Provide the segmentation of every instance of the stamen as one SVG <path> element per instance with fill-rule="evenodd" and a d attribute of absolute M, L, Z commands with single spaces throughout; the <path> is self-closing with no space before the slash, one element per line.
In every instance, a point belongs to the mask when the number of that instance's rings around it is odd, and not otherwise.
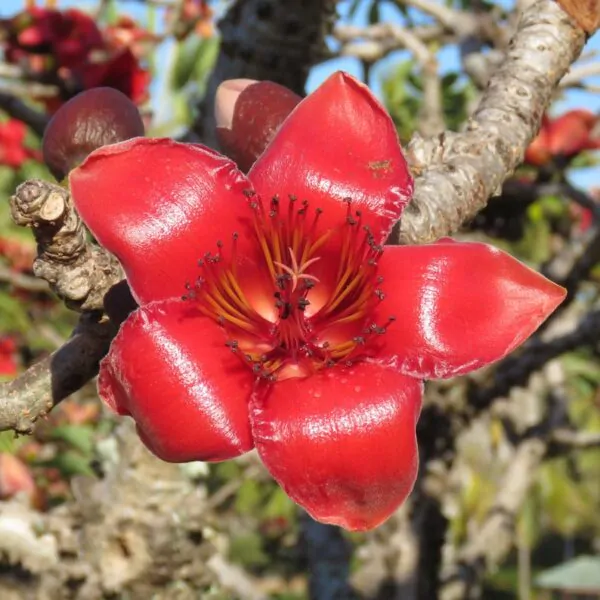
<path fill-rule="evenodd" d="M 368 226 L 363 224 L 361 210 L 354 210 L 351 198 L 345 198 L 346 211 L 340 215 L 340 226 L 320 231 L 322 208 L 316 208 L 310 217 L 310 203 L 289 193 L 287 203 L 276 194 L 266 203 L 251 189 L 243 192 L 252 211 L 253 232 L 262 256 L 262 268 L 268 273 L 267 284 L 273 287 L 269 290 L 251 290 L 247 286 L 265 285 L 258 272 L 255 277 L 244 277 L 244 284 L 238 276 L 238 232 L 233 232 L 231 240 L 231 251 L 227 253 L 223 242 L 219 239 L 215 255 L 208 252 L 197 262 L 202 272 L 194 284 L 187 283 L 183 299 L 195 303 L 202 314 L 213 319 L 223 328 L 226 338 L 225 345 L 251 368 L 256 376 L 271 381 L 276 378 L 305 377 L 318 370 L 340 364 L 350 364 L 367 356 L 373 351 L 377 337 L 384 334 L 394 318 L 380 325 L 372 321 L 373 309 L 386 299 L 382 288 L 383 278 L 377 274 L 377 264 L 383 250 Z M 323 282 L 310 271 L 322 259 L 321 252 L 330 241 L 336 245 L 326 251 L 328 256 L 337 255 L 337 263 L 326 276 L 332 279 L 327 288 L 319 292 L 319 300 L 326 293 L 325 303 L 321 299 L 315 311 L 308 311 L 313 290 Z M 253 303 L 258 291 L 258 298 L 272 298 L 275 315 L 269 313 L 269 321 L 259 313 Z M 336 332 L 332 340 L 322 339 L 333 326 Z M 347 330 L 349 335 L 344 339 L 343 332 Z"/>

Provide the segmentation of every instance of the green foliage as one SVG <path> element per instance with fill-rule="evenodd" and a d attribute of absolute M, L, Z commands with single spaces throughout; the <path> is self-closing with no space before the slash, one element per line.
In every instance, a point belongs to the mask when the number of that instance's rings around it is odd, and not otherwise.
<path fill-rule="evenodd" d="M 384 79 L 382 84 L 384 103 L 396 125 L 400 139 L 404 142 L 408 141 L 416 130 L 420 108 L 423 102 L 423 86 L 422 79 L 413 60 L 408 60 L 399 63 L 390 74 Z M 462 80 L 457 73 L 449 73 L 441 77 L 443 115 L 448 128 L 456 130 L 460 127 L 467 117 L 467 105 L 474 95 L 474 89 L 471 83 Z"/>

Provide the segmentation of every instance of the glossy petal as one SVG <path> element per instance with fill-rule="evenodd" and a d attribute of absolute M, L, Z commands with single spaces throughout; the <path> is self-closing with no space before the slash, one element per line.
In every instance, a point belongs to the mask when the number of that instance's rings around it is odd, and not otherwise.
<path fill-rule="evenodd" d="M 214 322 L 199 315 L 190 303 L 175 300 L 150 303 L 133 313 L 122 326 L 101 366 L 99 381 L 99 394 L 119 414 L 131 415 L 135 420 L 142 439 L 155 454 L 164 460 L 174 462 L 197 460 L 223 460 L 240 455 L 253 447 L 248 416 L 248 401 L 253 384 L 252 372 L 226 347 L 224 333 Z"/>
<path fill-rule="evenodd" d="M 342 200 L 350 198 L 355 209 L 362 210 L 365 223 L 370 224 L 378 241 L 383 242 L 411 197 L 413 185 L 398 139 L 395 127 L 390 117 L 366 86 L 345 73 L 336 73 L 314 92 L 301 102 L 282 125 L 272 142 L 250 170 L 249 175 L 259 193 L 268 199 L 277 194 L 284 198 L 291 194 L 324 210 L 320 224 L 324 227 L 333 227 L 343 222 L 346 214 L 346 204 L 340 206 Z"/>
<path fill-rule="evenodd" d="M 238 249 L 243 254 L 243 246 L 249 239 L 244 218 L 247 201 L 242 192 L 251 186 L 233 162 L 202 146 L 176 143 L 169 139 L 136 139 L 99 149 L 70 174 L 71 191 L 79 214 L 101 244 L 119 258 L 125 270 L 134 295 L 141 303 L 182 295 L 186 281 L 194 281 L 198 275 L 197 260 L 207 252 L 216 252 L 216 242 L 221 239 L 227 246 L 234 232 L 239 232 Z"/>
<path fill-rule="evenodd" d="M 422 387 L 419 381 L 375 364 L 363 363 L 349 369 L 334 368 L 322 371 L 307 379 L 290 379 L 276 383 L 265 397 L 255 397 L 252 402 L 251 417 L 256 446 L 263 461 L 271 473 L 293 500 L 302 506 L 317 520 L 355 530 L 365 530 L 375 527 L 388 518 L 410 493 L 417 475 L 418 457 L 415 435 L 415 425 L 420 411 Z"/>
<path fill-rule="evenodd" d="M 383 287 L 386 297 L 380 306 L 378 318 L 383 322 L 391 315 L 397 317 L 382 337 L 381 358 L 393 357 L 393 362 L 404 372 L 424 379 L 452 377 L 484 366 L 505 356 L 530 336 L 564 299 L 565 290 L 500 250 L 481 243 L 444 242 L 420 246 L 387 247 L 379 264 L 379 271 L 384 279 Z"/>

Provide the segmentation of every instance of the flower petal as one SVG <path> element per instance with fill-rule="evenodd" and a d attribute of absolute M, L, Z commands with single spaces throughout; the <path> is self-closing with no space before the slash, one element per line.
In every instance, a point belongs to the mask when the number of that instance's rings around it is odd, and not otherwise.
<path fill-rule="evenodd" d="M 226 347 L 224 333 L 213 321 L 198 314 L 191 303 L 175 300 L 150 303 L 134 312 L 122 326 L 100 368 L 99 391 L 102 398 L 118 413 L 133 416 L 143 440 L 154 453 L 165 461 L 176 462 L 196 460 L 224 460 L 240 455 L 253 447 L 248 415 L 248 401 L 253 385 L 252 372 Z"/>
<path fill-rule="evenodd" d="M 176 143 L 170 139 L 136 139 L 98 149 L 70 175 L 71 190 L 77 210 L 98 241 L 121 260 L 136 299 L 142 303 L 182 295 L 186 281 L 194 280 L 199 274 L 196 267 L 197 260 L 207 252 L 216 252 L 216 242 L 221 239 L 227 246 L 233 233 L 239 231 L 238 250 L 243 253 L 242 245 L 249 239 L 245 232 L 249 224 L 246 199 L 242 192 L 251 188 L 249 182 L 230 160 L 202 146 Z"/>
<path fill-rule="evenodd" d="M 284 122 L 271 143 L 249 172 L 249 177 L 262 197 L 269 198 L 277 194 L 284 198 L 291 194 L 310 201 L 311 205 L 324 210 L 320 223 L 327 228 L 337 225 L 346 218 L 346 204 L 340 205 L 342 200 L 350 197 L 354 209 L 362 210 L 365 223 L 370 225 L 378 243 L 385 240 L 412 195 L 413 182 L 399 144 L 396 130 L 390 117 L 368 88 L 347 74 L 339 72 L 333 75 L 314 92 L 304 99 Z"/>
<path fill-rule="evenodd" d="M 566 291 L 509 255 L 485 243 L 444 242 L 420 246 L 387 247 L 379 263 L 379 273 L 384 279 L 383 289 L 386 296 L 380 306 L 378 319 L 384 321 L 392 314 L 396 319 L 381 338 L 383 356 L 393 356 L 396 364 L 403 372 L 425 379 L 452 377 L 484 366 L 505 356 L 530 336 L 564 299 Z"/>
<path fill-rule="evenodd" d="M 255 394 L 251 406 L 251 417 L 256 446 L 265 465 L 291 498 L 303 507 L 317 520 L 355 530 L 366 530 L 377 526 L 389 517 L 411 491 L 417 474 L 418 462 L 415 429 L 421 403 L 422 385 L 417 380 L 376 364 L 360 363 L 349 369 L 336 368 L 324 370 L 306 379 L 294 378 L 275 383 L 265 397 Z"/>

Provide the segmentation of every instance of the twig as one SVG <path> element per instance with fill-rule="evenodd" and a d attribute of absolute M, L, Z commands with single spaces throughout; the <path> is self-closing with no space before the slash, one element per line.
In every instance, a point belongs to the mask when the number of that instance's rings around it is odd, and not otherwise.
<path fill-rule="evenodd" d="M 584 32 L 551 0 L 538 0 L 525 10 L 504 62 L 493 75 L 478 107 L 463 133 L 447 133 L 428 141 L 416 135 L 408 147 L 408 157 L 416 177 L 413 200 L 404 213 L 396 240 L 401 243 L 416 243 L 434 240 L 454 232 L 484 206 L 491 195 L 498 193 L 503 182 L 522 160 L 523 153 L 539 127 L 541 117 L 548 105 L 559 81 L 582 50 L 585 40 Z"/>
<path fill-rule="evenodd" d="M 46 292 L 50 292 L 47 282 L 12 270 L 4 265 L 0 264 L 0 282 L 8 283 L 16 288 L 31 292 L 37 292 L 41 293 Z"/>
<path fill-rule="evenodd" d="M 513 538 L 514 522 L 534 480 L 532 476 L 545 456 L 547 445 L 543 439 L 533 437 L 524 440 L 520 443 L 500 484 L 496 498 L 482 525 L 478 527 L 476 533 L 462 550 L 457 564 L 446 574 L 444 583 L 440 592 L 440 600 L 464 600 L 478 596 L 474 594 L 487 568 L 500 562 L 512 546 Z"/>
<path fill-rule="evenodd" d="M 447 29 L 457 32 L 461 36 L 465 36 L 473 34 L 479 27 L 477 20 L 473 13 L 450 8 L 449 6 L 430 0 L 394 0 L 398 6 L 405 6 L 415 8 L 435 19 Z"/>
<path fill-rule="evenodd" d="M 0 109 L 7 113 L 9 116 L 22 121 L 32 129 L 37 135 L 41 137 L 49 120 L 47 115 L 30 107 L 18 98 L 9 94 L 0 92 Z"/>
<path fill-rule="evenodd" d="M 553 431 L 550 439 L 551 445 L 549 450 L 549 454 L 562 453 L 574 450 L 596 449 L 600 447 L 600 433 L 596 432 L 577 431 L 570 429 L 558 429 Z"/>
<path fill-rule="evenodd" d="M 82 316 L 79 324 L 69 341 L 58 350 L 33 366 L 13 381 L 0 385 L 0 431 L 10 429 L 20 433 L 31 433 L 36 420 L 50 411 L 58 402 L 79 389 L 90 379 L 96 375 L 99 362 L 108 350 L 112 338 L 116 332 L 114 326 L 107 320 L 97 321 L 99 316 L 89 313 Z"/>
<path fill-rule="evenodd" d="M 486 388 L 472 390 L 469 396 L 469 405 L 477 411 L 485 410 L 496 398 L 504 396 L 514 387 L 525 385 L 532 374 L 552 359 L 576 348 L 597 344 L 600 333 L 600 311 L 592 311 L 582 319 L 575 329 L 568 333 L 549 341 L 544 341 L 539 338 L 534 338 L 525 346 L 521 352 L 506 358 L 497 367 L 494 376 L 494 383 Z"/>
<path fill-rule="evenodd" d="M 116 259 L 103 249 L 88 242 L 85 230 L 72 204 L 68 191 L 57 185 L 45 181 L 31 180 L 20 185 L 11 200 L 11 210 L 14 222 L 20 225 L 32 228 L 38 245 L 38 256 L 34 263 L 33 268 L 35 275 L 49 282 L 53 290 L 71 308 L 82 311 L 95 310 L 102 310 L 104 297 L 107 291 L 124 277 L 122 270 Z"/>

